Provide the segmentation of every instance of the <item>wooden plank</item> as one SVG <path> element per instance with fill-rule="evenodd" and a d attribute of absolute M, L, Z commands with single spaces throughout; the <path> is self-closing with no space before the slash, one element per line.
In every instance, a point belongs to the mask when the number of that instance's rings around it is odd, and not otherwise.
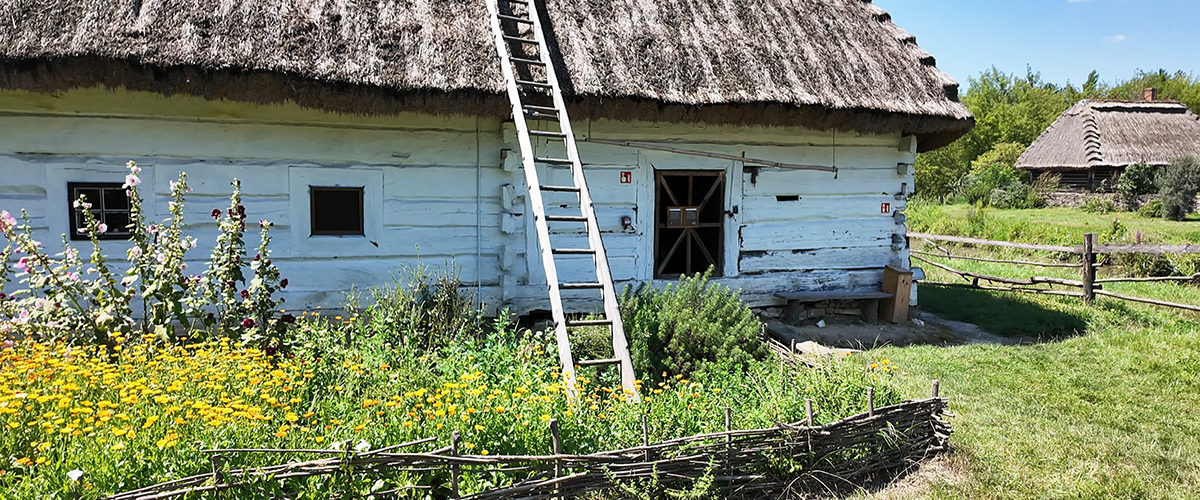
<path fill-rule="evenodd" d="M 824 165 L 810 165 L 779 162 L 777 161 L 696 150 L 657 145 L 648 143 L 610 140 L 590 138 L 589 142 L 633 148 L 667 152 L 689 156 L 696 156 L 740 162 L 746 165 L 768 166 L 781 169 L 819 171 L 832 173 L 837 171 L 836 167 Z"/>
<path fill-rule="evenodd" d="M 775 222 L 744 225 L 740 230 L 742 251 L 785 251 L 830 248 L 841 248 L 891 246 L 892 242 L 892 235 L 903 231 L 903 226 L 897 225 L 892 218 L 872 218 L 815 220 L 801 223 L 791 222 Z"/>
<path fill-rule="evenodd" d="M 1094 245 L 1093 249 L 1096 254 L 1116 254 L 1120 253 L 1135 254 L 1149 254 L 1153 255 L 1172 254 L 1200 254 L 1200 244 L 1111 244 L 1107 245 Z"/>
<path fill-rule="evenodd" d="M 791 292 L 782 292 L 774 294 L 780 298 L 792 302 L 798 302 L 802 303 L 811 302 L 817 302 L 835 300 L 858 300 L 883 299 L 892 297 L 892 294 L 884 291 L 838 291 L 833 291 Z"/>
<path fill-rule="evenodd" d="M 1123 295 L 1103 290 L 1094 290 L 1095 294 L 1124 300 L 1161 306 L 1200 312 L 1200 306 L 1190 305 L 1137 297 Z"/>
<path fill-rule="evenodd" d="M 880 244 L 875 246 L 849 247 L 833 247 L 794 251 L 742 252 L 739 257 L 738 268 L 740 272 L 747 273 L 833 269 L 845 269 L 882 268 L 892 262 L 902 260 L 903 253 L 892 249 L 891 244 Z"/>
<path fill-rule="evenodd" d="M 878 305 L 879 316 L 885 320 L 895 324 L 901 323 L 907 320 L 909 311 L 909 300 L 911 296 L 911 290 L 913 279 L 913 271 L 906 269 L 902 269 L 895 266 L 885 266 L 882 286 L 884 291 L 888 293 L 889 297 L 884 298 Z"/>

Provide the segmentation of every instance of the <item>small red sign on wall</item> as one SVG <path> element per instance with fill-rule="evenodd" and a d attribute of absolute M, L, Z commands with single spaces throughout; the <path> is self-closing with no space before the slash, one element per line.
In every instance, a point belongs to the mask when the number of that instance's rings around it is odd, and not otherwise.
<path fill-rule="evenodd" d="M 620 184 L 630 184 L 632 181 L 632 171 L 620 171 Z"/>
<path fill-rule="evenodd" d="M 891 211 L 891 204 L 888 202 L 883 202 L 882 204 L 881 202 L 880 210 L 882 214 L 889 214 Z"/>

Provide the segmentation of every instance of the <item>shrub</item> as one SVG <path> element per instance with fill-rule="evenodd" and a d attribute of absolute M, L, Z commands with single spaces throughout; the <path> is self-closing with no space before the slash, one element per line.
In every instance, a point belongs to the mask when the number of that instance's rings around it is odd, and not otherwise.
<path fill-rule="evenodd" d="M 1118 179 L 1116 192 L 1121 203 L 1127 211 L 1138 210 L 1140 196 L 1154 193 L 1156 189 L 1155 180 L 1156 171 L 1154 167 L 1142 162 L 1127 167 Z"/>
<path fill-rule="evenodd" d="M 664 372 L 688 374 L 719 365 L 740 373 L 755 360 L 765 358 L 767 351 L 761 337 L 764 327 L 751 310 L 740 299 L 739 293 L 719 284 L 710 283 L 711 269 L 702 275 L 686 276 L 660 291 L 644 284 L 635 290 L 629 287 L 624 290 L 621 302 L 622 314 L 637 373 L 650 374 Z"/>
<path fill-rule="evenodd" d="M 213 209 L 212 214 L 221 229 L 207 269 L 197 276 L 187 272 L 186 253 L 197 245 L 197 239 L 183 234 L 185 196 L 188 191 L 186 172 L 170 183 L 169 217 L 159 225 L 145 220 L 139 186 L 141 168 L 129 161 L 124 187 L 130 200 L 130 247 L 125 256 L 128 268 L 120 279 L 104 255 L 98 237 L 109 229 L 94 217 L 89 200 L 81 196 L 72 206 L 83 216 L 83 232 L 90 238 L 92 252 L 86 262 L 63 234 L 64 251 L 51 256 L 35 238 L 26 214 L 20 223 L 6 211 L 0 213 L 0 229 L 8 243 L 0 254 L 0 334 L 111 345 L 115 339 L 147 332 L 162 340 L 217 333 L 263 346 L 278 345 L 291 318 L 275 312 L 279 303 L 272 296 L 288 284 L 271 262 L 268 246 L 271 222 L 260 220 L 261 238 L 257 256 L 247 261 L 243 239 L 247 214 L 240 202 L 240 186 L 236 179 L 228 210 Z M 12 277 L 24 286 L 6 296 L 2 293 Z M 10 255 L 22 255 L 15 263 L 9 264 Z"/>
<path fill-rule="evenodd" d="M 1200 188 L 1200 160 L 1193 156 L 1185 156 L 1174 160 L 1166 167 L 1160 173 L 1157 177 L 1160 199 L 1163 204 L 1164 217 L 1171 220 L 1181 220 L 1195 210 L 1195 199 Z"/>
<path fill-rule="evenodd" d="M 1164 215 L 1164 207 L 1162 201 L 1156 199 L 1150 201 L 1141 207 L 1137 209 L 1137 213 L 1143 217 L 1154 218 L 1162 218 Z"/>
<path fill-rule="evenodd" d="M 482 311 L 475 308 L 473 297 L 464 293 L 457 267 L 451 261 L 438 270 L 420 265 L 402 270 L 400 274 L 392 276 L 391 283 L 370 289 L 371 304 L 360 312 L 357 297 L 352 297 L 347 306 L 348 312 L 356 318 L 355 336 L 381 336 L 388 342 L 409 346 L 419 351 L 432 351 L 451 344 L 465 336 L 477 336 L 481 331 L 479 327 Z"/>
<path fill-rule="evenodd" d="M 1033 186 L 1017 181 L 992 191 L 989 197 L 989 203 L 992 207 L 1004 209 L 1021 209 L 1038 208 L 1045 205 L 1045 199 L 1035 190 Z"/>
<path fill-rule="evenodd" d="M 1021 144 L 1009 143 L 999 143 L 991 150 L 981 155 L 972 163 L 970 173 L 962 178 L 959 185 L 958 194 L 969 203 L 990 202 L 993 192 L 999 189 L 1005 189 L 1016 183 L 1020 183 L 1023 175 L 1014 168 L 1015 163 L 1024 148 Z"/>
<path fill-rule="evenodd" d="M 1107 214 L 1117 210 L 1117 206 L 1113 201 L 1103 196 L 1090 196 L 1080 208 L 1087 213 Z"/>

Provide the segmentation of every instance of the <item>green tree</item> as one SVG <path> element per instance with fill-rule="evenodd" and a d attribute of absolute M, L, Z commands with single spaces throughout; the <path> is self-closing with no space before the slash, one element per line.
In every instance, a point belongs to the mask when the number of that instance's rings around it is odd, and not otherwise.
<path fill-rule="evenodd" d="M 1185 156 L 1174 160 L 1162 170 L 1157 179 L 1160 197 L 1163 204 L 1164 217 L 1171 220 L 1182 220 L 1190 213 L 1195 211 L 1195 199 L 1200 188 L 1200 159 L 1194 156 Z"/>

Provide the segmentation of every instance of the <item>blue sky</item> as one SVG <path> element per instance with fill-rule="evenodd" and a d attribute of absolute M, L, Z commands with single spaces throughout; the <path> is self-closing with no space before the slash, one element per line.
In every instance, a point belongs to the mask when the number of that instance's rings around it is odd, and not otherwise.
<path fill-rule="evenodd" d="M 935 56 L 939 68 L 960 82 L 965 90 L 967 80 L 994 65 L 1004 72 L 1024 74 L 1027 64 L 1051 83 L 1082 85 L 1091 69 L 1099 70 L 1102 81 L 1110 83 L 1129 78 L 1139 69 L 1182 71 L 1200 75 L 1200 0 L 873 0 L 891 14 L 895 23 L 916 36 L 919 46 Z"/>

